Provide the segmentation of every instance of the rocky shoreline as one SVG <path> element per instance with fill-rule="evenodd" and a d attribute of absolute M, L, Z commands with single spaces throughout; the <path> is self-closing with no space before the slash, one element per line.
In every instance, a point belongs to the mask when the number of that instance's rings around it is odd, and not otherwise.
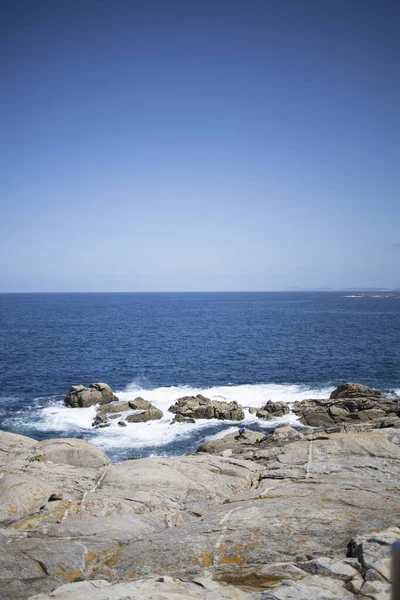
<path fill-rule="evenodd" d="M 111 464 L 105 453 L 94 445 L 78 439 L 61 438 L 39 442 L 24 436 L 0 431 L 0 537 L 0 596 L 8 600 L 92 599 L 139 600 L 179 599 L 300 600 L 367 597 L 373 600 L 390 600 L 390 551 L 392 542 L 400 540 L 399 466 L 400 462 L 400 401 L 359 384 L 343 384 L 325 400 L 305 400 L 292 406 L 302 428 L 280 427 L 270 434 L 246 431 L 202 444 L 195 452 L 183 457 L 135 459 Z M 97 404 L 98 426 L 129 411 L 135 422 L 159 417 L 153 412 L 159 410 L 142 398 L 120 409 L 121 404 L 107 384 L 94 384 L 89 388 L 74 385 L 64 402 L 73 409 Z M 241 421 L 244 406 L 195 396 L 180 399 L 170 408 L 178 422 L 199 418 L 216 418 Z M 272 419 L 291 410 L 286 404 L 270 402 L 256 411 L 261 419 Z"/>

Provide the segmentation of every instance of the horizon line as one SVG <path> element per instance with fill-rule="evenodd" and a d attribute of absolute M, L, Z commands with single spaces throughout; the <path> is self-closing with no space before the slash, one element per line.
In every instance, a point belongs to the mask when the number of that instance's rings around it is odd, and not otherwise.
<path fill-rule="evenodd" d="M 197 294 L 202 293 L 206 294 L 217 293 L 298 293 L 317 292 L 321 293 L 344 292 L 354 291 L 361 292 L 400 292 L 400 287 L 356 287 L 352 288 L 315 288 L 293 289 L 257 290 L 162 290 L 120 291 L 116 290 L 112 291 L 0 291 L 0 295 L 35 294 L 183 294 Z"/>

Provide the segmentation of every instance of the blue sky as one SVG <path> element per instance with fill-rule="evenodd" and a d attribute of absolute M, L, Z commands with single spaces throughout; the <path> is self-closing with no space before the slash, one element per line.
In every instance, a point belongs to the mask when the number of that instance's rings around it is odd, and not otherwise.
<path fill-rule="evenodd" d="M 1 222 L 0 291 L 89 291 L 278 290 L 293 286 L 309 287 L 400 286 L 399 118 L 400 110 L 398 3 L 389 1 L 349 0 L 89 0 L 13 0 L 1 2 L 0 131 L 2 217 Z"/>

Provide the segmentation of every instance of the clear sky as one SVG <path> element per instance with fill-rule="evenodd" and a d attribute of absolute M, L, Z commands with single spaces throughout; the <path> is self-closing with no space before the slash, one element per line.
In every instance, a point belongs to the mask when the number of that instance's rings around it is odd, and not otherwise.
<path fill-rule="evenodd" d="M 400 79 L 400 3 L 375 0 L 5 0 L 0 4 L 0 178 L 1 206 L 0 291 L 92 291 L 277 290 L 292 287 L 400 286 Z"/>

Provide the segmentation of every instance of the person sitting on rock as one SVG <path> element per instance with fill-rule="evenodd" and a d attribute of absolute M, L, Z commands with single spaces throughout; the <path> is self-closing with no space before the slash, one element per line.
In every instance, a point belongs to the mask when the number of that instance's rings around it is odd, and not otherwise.
<path fill-rule="evenodd" d="M 238 433 L 237 437 L 236 435 L 235 438 L 237 440 L 241 440 L 239 439 L 245 438 L 245 428 L 239 428 Z"/>

